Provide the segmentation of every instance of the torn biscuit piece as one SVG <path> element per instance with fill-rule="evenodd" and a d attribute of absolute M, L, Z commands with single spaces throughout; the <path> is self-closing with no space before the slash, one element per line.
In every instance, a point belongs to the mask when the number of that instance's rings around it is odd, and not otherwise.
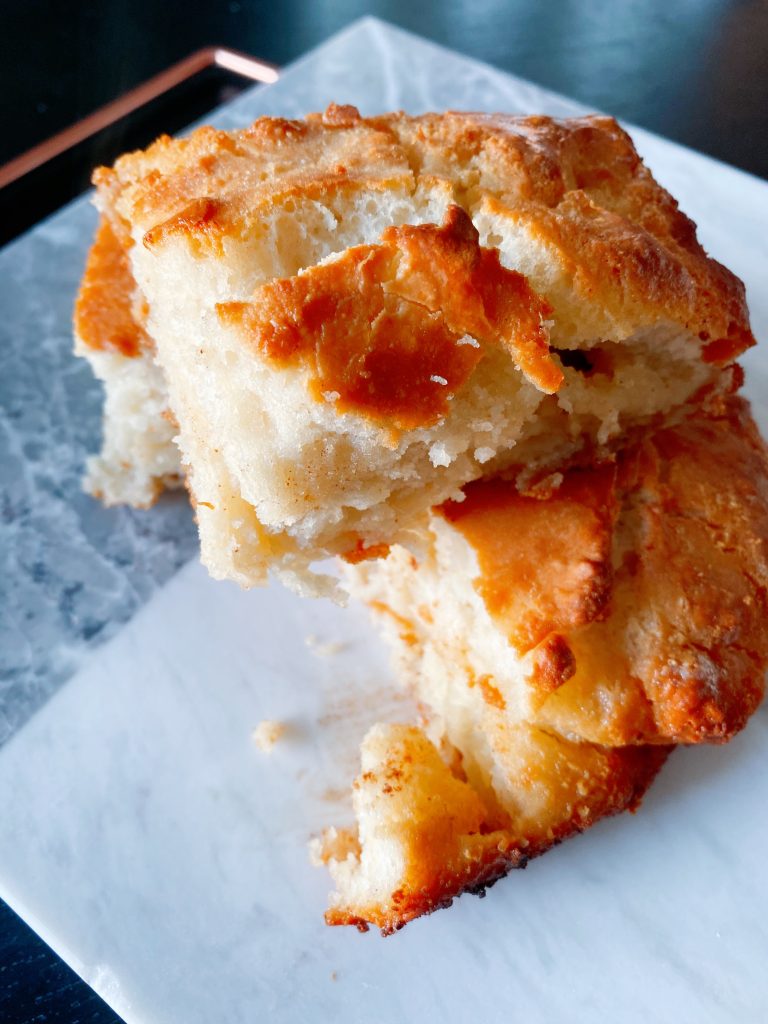
<path fill-rule="evenodd" d="M 448 906 L 462 892 L 481 892 L 514 868 L 519 868 L 560 841 L 583 831 L 603 817 L 636 807 L 670 750 L 666 747 L 603 748 L 566 740 L 524 724 L 496 735 L 497 771 L 505 773 L 503 790 L 496 794 L 488 783 L 478 788 L 445 762 L 434 743 L 416 726 L 380 725 L 372 728 L 363 742 L 361 772 L 353 787 L 353 803 L 358 829 L 341 833 L 332 829 L 315 847 L 316 858 L 328 867 L 336 886 L 325 918 L 330 925 L 352 924 L 365 931 L 370 924 L 389 934 L 415 918 Z"/>
<path fill-rule="evenodd" d="M 678 417 L 687 403 L 703 403 L 739 383 L 732 360 L 752 343 L 742 285 L 701 250 L 692 225 L 642 164 L 626 134 L 609 118 L 554 119 L 457 114 L 363 118 L 352 107 L 332 107 L 301 122 L 266 117 L 239 133 L 202 129 L 183 140 L 165 139 L 96 173 L 97 202 L 126 255 L 157 362 L 163 371 L 190 489 L 197 506 L 203 560 L 213 574 L 251 586 L 275 571 L 296 588 L 317 592 L 334 586 L 311 571 L 322 557 L 403 542 L 418 550 L 427 510 L 481 475 L 515 465 L 528 475 L 559 464 L 577 450 L 604 451 L 639 424 Z"/>
<path fill-rule="evenodd" d="M 508 849 L 495 806 L 487 807 L 477 792 L 450 769 L 426 735 L 416 726 L 377 725 L 368 732 L 362 747 L 361 774 L 354 783 L 353 800 L 358 823 L 357 833 L 330 830 L 316 847 L 321 861 L 329 865 L 341 895 L 332 905 L 327 917 L 329 923 L 357 924 L 364 931 L 370 922 L 387 932 L 424 913 L 448 904 L 458 890 L 490 883 L 511 868 L 525 863 L 525 854 L 519 849 Z"/>
<path fill-rule="evenodd" d="M 468 484 L 464 503 L 449 502 L 432 513 L 432 545 L 420 561 L 398 546 L 386 558 L 346 567 L 351 592 L 368 602 L 393 647 L 400 676 L 431 717 L 430 734 L 455 755 L 443 761 L 424 738 L 380 726 L 363 744 L 363 771 L 354 789 L 358 847 L 326 858 L 337 887 L 328 914 L 329 923 L 373 923 L 387 931 L 479 887 L 606 815 L 635 806 L 674 743 L 725 742 L 743 727 L 763 697 L 768 654 L 768 453 L 743 400 L 730 397 L 708 418 L 694 418 L 680 426 L 642 433 L 609 464 L 565 470 L 550 488 L 523 495 L 510 481 L 492 480 Z M 445 853 L 442 863 L 417 852 L 423 843 Z M 444 779 L 445 800 L 431 802 Z M 392 778 L 400 785 L 395 799 L 387 788 Z"/>

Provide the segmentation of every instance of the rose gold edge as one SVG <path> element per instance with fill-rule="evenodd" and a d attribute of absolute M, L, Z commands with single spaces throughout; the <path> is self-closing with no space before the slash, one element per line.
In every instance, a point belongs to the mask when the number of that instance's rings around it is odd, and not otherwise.
<path fill-rule="evenodd" d="M 218 66 L 249 79 L 269 84 L 277 81 L 279 73 L 277 67 L 240 52 L 221 47 L 209 47 L 198 51 L 97 110 L 80 121 L 29 150 L 0 167 L 0 189 L 148 103 L 208 67 Z"/>

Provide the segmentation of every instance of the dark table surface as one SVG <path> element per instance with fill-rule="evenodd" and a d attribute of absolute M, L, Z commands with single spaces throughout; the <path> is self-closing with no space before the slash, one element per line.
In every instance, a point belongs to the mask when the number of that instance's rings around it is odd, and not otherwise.
<path fill-rule="evenodd" d="M 762 176 L 768 178 L 768 0 L 447 0 L 443 3 L 390 0 L 367 4 L 353 0 L 199 0 L 190 4 L 170 4 L 162 0 L 65 3 L 61 0 L 4 0 L 0 15 L 0 95 L 4 96 L 0 165 L 197 49 L 214 44 L 231 46 L 282 66 L 361 15 L 373 14 Z M 102 1024 L 121 1020 L 48 949 L 4 904 L 0 903 L 0 1020 L 5 1024 L 49 1022 Z M 83 146 L 64 176 L 68 197 L 85 188 L 88 168 L 137 142 L 124 124 Z M 49 211 L 54 192 L 44 173 L 25 187 L 23 227 Z M 221 80 L 191 99 L 187 121 L 205 113 L 201 106 L 225 98 L 233 83 Z"/>

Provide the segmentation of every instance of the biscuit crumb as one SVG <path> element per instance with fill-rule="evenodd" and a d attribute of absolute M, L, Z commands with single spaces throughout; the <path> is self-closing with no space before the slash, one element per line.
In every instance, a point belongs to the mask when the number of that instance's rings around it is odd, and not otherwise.
<path fill-rule="evenodd" d="M 429 450 L 429 457 L 434 467 L 440 466 L 445 467 L 449 467 L 452 461 L 452 457 L 446 445 L 442 442 L 437 442 L 432 444 Z"/>
<path fill-rule="evenodd" d="M 310 839 L 308 846 L 309 863 L 314 867 L 323 867 L 327 862 L 329 857 L 325 855 L 325 846 L 323 836 L 317 836 Z"/>
<path fill-rule="evenodd" d="M 328 827 L 321 834 L 310 839 L 308 846 L 310 864 L 316 868 L 325 865 L 331 860 L 343 862 L 349 857 L 359 857 L 360 851 L 359 840 L 355 831 L 350 829 L 338 829 L 334 827 Z"/>
<path fill-rule="evenodd" d="M 252 734 L 252 738 L 256 746 L 262 751 L 269 754 L 275 745 L 285 733 L 286 727 L 284 723 L 274 720 L 263 720 L 257 725 Z"/>
<path fill-rule="evenodd" d="M 305 644 L 313 653 L 319 657 L 329 657 L 337 655 L 346 650 L 349 645 L 344 642 L 338 641 L 324 642 L 316 634 L 310 634 L 305 639 Z"/>

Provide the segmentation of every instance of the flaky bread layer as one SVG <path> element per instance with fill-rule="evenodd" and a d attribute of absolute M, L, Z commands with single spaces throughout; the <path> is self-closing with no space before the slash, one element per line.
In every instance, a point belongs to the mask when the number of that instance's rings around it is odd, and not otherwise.
<path fill-rule="evenodd" d="M 387 416 L 381 421 L 349 411 L 338 411 L 340 393 L 330 385 L 315 402 L 306 397 L 312 382 L 311 370 L 254 358 L 254 345 L 245 332 L 205 312 L 212 301 L 187 265 L 173 276 L 188 285 L 163 291 L 149 320 L 170 385 L 170 401 L 181 422 L 180 444 L 198 509 L 203 561 L 215 577 L 235 579 L 244 586 L 265 581 L 269 568 L 276 564 L 312 590 L 311 565 L 317 559 L 384 543 L 413 543 L 409 534 L 419 523 L 426 503 L 438 503 L 457 493 L 462 484 L 487 469 L 497 470 L 515 462 L 532 472 L 560 462 L 578 448 L 611 445 L 632 425 L 678 412 L 685 402 L 709 388 L 730 387 L 730 377 L 686 356 L 687 339 L 673 336 L 671 326 L 656 326 L 621 345 L 609 341 L 589 350 L 599 370 L 586 374 L 552 357 L 566 379 L 556 396 L 549 397 L 523 376 L 505 350 L 466 336 L 464 346 L 483 355 L 466 385 L 449 393 L 446 409 L 436 423 L 402 429 Z M 435 392 L 447 390 L 451 371 L 439 361 L 425 383 Z M 197 302 L 198 346 L 190 353 L 187 317 Z M 410 211 L 409 220 L 427 220 L 436 213 L 435 202 Z"/>
<path fill-rule="evenodd" d="M 523 718 L 546 728 L 601 744 L 722 742 L 742 728 L 763 697 L 768 650 L 768 455 L 744 401 L 733 397 L 722 404 L 719 414 L 638 436 L 612 462 L 558 473 L 524 495 L 506 480 L 485 480 L 467 486 L 463 501 L 446 504 L 432 516 L 432 543 L 419 561 L 403 549 L 394 549 L 387 559 L 360 564 L 347 571 L 352 592 L 375 608 L 402 661 L 401 668 L 432 706 L 457 701 L 456 717 L 481 700 L 496 702 L 512 722 Z"/>
<path fill-rule="evenodd" d="M 386 932 L 478 888 L 607 815 L 634 808 L 674 743 L 724 742 L 743 727 L 762 699 L 768 656 L 768 453 L 742 400 L 731 398 L 711 417 L 643 434 L 612 462 L 558 473 L 524 495 L 503 479 L 469 484 L 464 501 L 435 510 L 432 545 L 420 562 L 403 549 L 348 569 L 352 593 L 366 601 L 393 648 L 398 673 L 429 717 L 429 739 L 413 727 L 377 727 L 364 742 L 362 771 L 352 794 L 358 829 L 319 848 L 336 884 L 327 917 L 330 924 L 375 924 Z"/>
<path fill-rule="evenodd" d="M 497 767 L 507 774 L 503 805 L 486 786 L 479 790 L 468 780 L 459 759 L 452 766 L 420 727 L 382 724 L 370 730 L 361 747 L 361 773 L 353 785 L 353 803 L 358 829 L 349 831 L 328 830 L 312 847 L 313 859 L 327 866 L 336 885 L 325 920 L 332 925 L 354 925 L 364 932 L 372 924 L 386 935 L 398 930 L 411 920 L 448 906 L 462 893 L 480 893 L 509 872 L 607 816 L 635 809 L 670 751 L 662 747 L 640 747 L 618 750 L 573 743 L 525 725 L 505 734 L 511 756 Z M 536 804 L 534 813 L 518 813 L 517 805 Z"/>
<path fill-rule="evenodd" d="M 631 427 L 677 416 L 687 403 L 704 403 L 735 384 L 731 361 L 752 342 L 741 284 L 702 252 L 691 224 L 649 174 L 621 129 L 607 118 L 568 120 L 456 114 L 362 119 L 353 108 L 335 108 L 301 122 L 266 118 L 240 133 L 201 130 L 186 140 L 164 140 L 97 173 L 98 203 L 124 248 L 148 310 L 147 327 L 168 380 L 170 406 L 179 424 L 179 442 L 198 510 L 203 560 L 214 575 L 253 586 L 274 570 L 312 593 L 333 585 L 313 577 L 312 563 L 326 556 L 395 543 L 414 544 L 429 506 L 444 501 L 472 478 L 516 464 L 534 474 L 580 450 L 617 444 Z M 538 342 L 508 306 L 522 273 L 531 291 Z M 371 246 L 352 277 L 346 270 L 359 246 Z M 403 224 L 446 227 L 406 237 Z M 399 263 L 388 262 L 395 228 Z M 328 366 L 335 352 L 337 387 Z M 423 357 L 412 361 L 405 340 Z"/>
<path fill-rule="evenodd" d="M 106 505 L 128 504 L 138 508 L 150 507 L 164 489 L 182 486 L 183 478 L 178 449 L 174 443 L 175 425 L 169 413 L 167 392 L 162 373 L 148 353 L 138 357 L 128 357 L 116 352 L 96 351 L 76 339 L 76 351 L 87 359 L 96 375 L 105 384 L 105 397 L 101 451 L 88 459 L 83 487 Z"/>
<path fill-rule="evenodd" d="M 164 488 L 178 486 L 181 480 L 180 460 L 173 438 L 175 432 L 168 408 L 167 388 L 161 371 L 155 362 L 153 342 L 144 329 L 145 303 L 135 283 L 126 249 L 106 218 L 102 216 L 89 252 L 74 311 L 75 352 L 89 361 L 95 375 L 104 383 L 105 397 L 101 453 L 88 459 L 84 488 L 108 505 L 125 503 L 140 507 L 150 506 Z"/>

